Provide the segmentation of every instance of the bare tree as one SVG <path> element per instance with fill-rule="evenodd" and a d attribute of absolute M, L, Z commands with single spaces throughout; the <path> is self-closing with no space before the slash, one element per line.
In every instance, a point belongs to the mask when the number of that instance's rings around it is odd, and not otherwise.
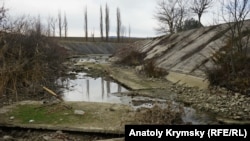
<path fill-rule="evenodd" d="M 118 7 L 117 9 L 117 39 L 119 43 L 120 41 L 121 26 L 122 25 L 121 18 L 120 10 Z"/>
<path fill-rule="evenodd" d="M 244 36 L 243 31 L 247 29 L 244 29 L 244 23 L 250 12 L 250 0 L 227 0 L 225 3 L 225 1 L 222 3 L 223 7 L 223 11 L 222 12 L 224 21 L 226 22 L 229 27 L 231 34 L 230 34 L 232 42 L 233 41 L 234 45 L 232 46 L 236 47 L 238 52 L 242 52 L 246 53 L 246 50 L 243 49 L 247 49 L 244 45 L 243 41 L 241 40 Z"/>
<path fill-rule="evenodd" d="M 159 28 L 156 29 L 158 33 L 165 33 L 163 34 L 170 33 L 170 34 L 174 33 L 182 26 L 184 19 L 187 14 L 187 12 L 184 5 L 183 0 L 162 0 L 158 2 L 157 7 L 157 11 L 155 15 L 156 20 L 159 22 Z"/>
<path fill-rule="evenodd" d="M 248 30 L 248 34 L 250 29 L 245 28 L 244 25 L 245 21 L 248 16 L 250 12 L 250 1 L 248 0 L 226 0 L 228 1 L 223 1 L 222 6 L 222 13 L 224 21 L 226 22 L 229 28 L 230 32 L 229 37 L 230 47 L 231 47 L 228 53 L 230 60 L 230 65 L 232 72 L 233 76 L 237 73 L 237 69 L 236 65 L 237 61 L 237 56 L 241 55 L 247 57 L 247 51 L 249 44 L 249 34 L 247 37 L 244 33 L 244 31 Z M 246 62 L 242 62 L 240 63 L 246 64 Z M 237 55 L 235 57 L 235 54 L 239 54 Z M 243 38 L 246 37 L 245 39 Z"/>
<path fill-rule="evenodd" d="M 100 6 L 100 31 L 101 39 L 103 42 L 103 19 L 102 6 Z"/>
<path fill-rule="evenodd" d="M 88 23 L 87 10 L 87 6 L 85 7 L 84 16 L 84 24 L 85 34 L 85 38 L 87 42 L 88 40 Z"/>
<path fill-rule="evenodd" d="M 35 21 L 35 31 L 37 36 L 41 36 L 42 34 L 42 27 L 40 15 L 38 15 L 37 19 Z"/>
<path fill-rule="evenodd" d="M 95 42 L 95 30 L 93 28 L 93 31 L 91 33 L 92 41 Z"/>
<path fill-rule="evenodd" d="M 128 33 L 129 35 L 129 42 L 131 39 L 131 27 L 129 23 Z"/>
<path fill-rule="evenodd" d="M 105 19 L 106 33 L 106 41 L 110 40 L 109 39 L 109 36 L 110 24 L 109 12 L 109 8 L 107 4 L 106 5 L 105 12 L 106 16 L 105 14 Z"/>
<path fill-rule="evenodd" d="M 50 17 L 49 21 L 52 32 L 52 36 L 55 37 L 56 31 L 56 25 L 57 19 L 55 19 L 52 17 Z"/>
<path fill-rule="evenodd" d="M 62 30 L 63 26 L 61 14 L 61 12 L 59 9 L 58 14 L 58 23 L 59 35 L 60 39 L 62 36 Z"/>
<path fill-rule="evenodd" d="M 32 22 L 28 21 L 28 20 L 26 16 L 22 16 L 17 18 L 13 21 L 9 21 L 8 26 L 8 30 L 12 33 L 16 33 L 25 35 L 29 32 L 30 24 Z"/>
<path fill-rule="evenodd" d="M 64 28 L 64 32 L 65 38 L 67 38 L 68 30 L 68 24 L 67 20 L 66 13 L 64 13 L 64 23 L 63 24 Z"/>
<path fill-rule="evenodd" d="M 46 33 L 49 38 L 51 35 L 51 20 L 50 22 L 51 17 L 49 16 L 47 19 L 47 32 Z"/>
<path fill-rule="evenodd" d="M 201 25 L 201 19 L 202 15 L 206 12 L 206 10 L 212 6 L 213 0 L 193 0 L 191 8 L 192 12 L 198 15 L 198 20 Z"/>
<path fill-rule="evenodd" d="M 126 35 L 126 27 L 122 25 L 121 28 L 121 36 L 123 42 Z"/>
<path fill-rule="evenodd" d="M 6 26 L 7 18 L 6 14 L 8 10 L 8 9 L 5 8 L 4 3 L 0 8 L 0 23 L 1 29 L 0 30 L 7 30 L 8 27 L 6 27 L 7 25 Z"/>

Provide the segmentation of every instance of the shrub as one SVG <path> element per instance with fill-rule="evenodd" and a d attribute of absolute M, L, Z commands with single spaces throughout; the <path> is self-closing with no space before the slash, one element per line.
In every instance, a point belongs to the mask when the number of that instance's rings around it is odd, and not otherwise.
<path fill-rule="evenodd" d="M 229 44 L 223 48 L 222 49 L 222 50 L 216 53 L 213 58 L 214 58 L 213 61 L 215 65 L 216 66 L 211 69 L 207 69 L 207 76 L 210 83 L 210 85 L 218 86 L 227 88 L 227 89 L 245 94 L 249 91 L 250 85 L 250 59 L 245 53 L 234 51 L 236 52 L 233 52 L 230 44 Z"/>
<path fill-rule="evenodd" d="M 66 52 L 64 49 L 59 47 L 56 43 L 49 39 L 41 35 L 34 34 L 32 33 L 28 35 L 17 34 L 7 33 L 0 33 L 0 78 L 1 76 L 0 85 L 0 93 L 9 96 L 15 94 L 17 101 L 20 94 L 30 94 L 35 95 L 41 93 L 41 85 L 48 86 L 54 88 L 56 79 L 58 78 L 62 70 L 62 63 L 65 59 L 61 56 L 65 56 Z"/>
<path fill-rule="evenodd" d="M 119 58 L 115 63 L 115 64 L 119 64 L 129 66 L 135 66 L 143 64 L 144 59 L 146 56 L 145 54 L 138 51 L 135 46 L 131 45 L 129 45 L 127 46 L 122 48 L 117 51 L 114 55 L 115 56 Z"/>
<path fill-rule="evenodd" d="M 144 65 L 144 71 L 147 76 L 150 77 L 158 78 L 164 76 L 168 74 L 167 71 L 161 68 L 157 67 L 155 62 L 154 60 L 151 60 L 147 61 Z"/>

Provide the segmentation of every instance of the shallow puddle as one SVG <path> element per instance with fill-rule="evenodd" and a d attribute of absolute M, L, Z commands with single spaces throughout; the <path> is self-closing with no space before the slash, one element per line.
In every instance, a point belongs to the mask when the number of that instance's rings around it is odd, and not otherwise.
<path fill-rule="evenodd" d="M 116 83 L 111 81 L 105 80 L 102 78 L 93 78 L 89 77 L 86 73 L 77 73 L 74 78 L 68 78 L 64 83 L 67 87 L 68 88 L 63 91 L 63 99 L 66 101 L 77 101 L 96 102 L 115 103 L 123 103 L 122 98 L 115 95 L 117 93 L 126 92 L 127 90 L 119 84 Z"/>

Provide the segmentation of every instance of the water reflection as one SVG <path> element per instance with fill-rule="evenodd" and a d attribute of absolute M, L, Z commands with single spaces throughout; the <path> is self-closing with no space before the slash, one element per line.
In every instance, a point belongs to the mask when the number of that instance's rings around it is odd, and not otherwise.
<path fill-rule="evenodd" d="M 78 73 L 75 79 L 68 79 L 66 84 L 69 89 L 64 90 L 63 95 L 63 99 L 66 101 L 79 101 L 98 102 L 117 103 L 121 103 L 121 97 L 116 96 L 115 94 L 118 93 L 128 91 L 120 85 L 116 83 L 109 81 L 105 80 L 102 78 L 96 78 L 96 79 L 86 76 L 86 73 Z"/>

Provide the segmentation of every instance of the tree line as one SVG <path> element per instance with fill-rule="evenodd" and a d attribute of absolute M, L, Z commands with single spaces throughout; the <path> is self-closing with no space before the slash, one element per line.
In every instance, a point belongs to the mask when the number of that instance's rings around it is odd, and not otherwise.
<path fill-rule="evenodd" d="M 108 4 L 106 2 L 105 9 L 105 16 L 104 18 L 102 4 L 100 7 L 100 37 L 103 42 L 104 40 L 108 42 L 109 41 L 110 27 L 110 17 L 109 12 L 110 12 Z M 122 26 L 121 13 L 120 9 L 118 6 L 116 10 L 117 27 L 116 31 L 117 37 L 117 41 L 120 42 L 122 37 L 126 36 L 125 35 L 126 30 L 124 26 Z M 84 12 L 84 26 L 85 36 L 85 40 L 88 41 L 88 14 L 87 7 L 86 5 Z M 131 32 L 131 28 L 129 24 L 129 28 L 128 30 L 129 34 L 129 38 L 130 38 Z M 94 33 L 92 33 L 92 36 L 94 40 Z M 105 33 L 105 37 L 104 39 L 104 35 Z M 105 28 L 105 32 L 104 30 Z"/>
<path fill-rule="evenodd" d="M 56 28 L 58 27 L 59 36 L 60 38 L 64 36 L 65 38 L 67 38 L 68 30 L 68 23 L 66 14 L 64 11 L 64 19 L 62 19 L 61 11 L 59 9 L 57 18 L 49 17 L 48 20 L 47 31 L 46 35 L 49 36 L 55 37 L 56 35 Z M 100 35 L 101 41 L 109 41 L 110 31 L 110 24 L 109 7 L 107 3 L 104 10 L 105 12 L 103 15 L 103 9 L 101 4 L 100 9 Z M 120 42 L 124 37 L 126 33 L 126 28 L 122 24 L 121 16 L 121 12 L 119 7 L 117 7 L 116 11 L 117 27 L 116 31 L 117 37 L 117 41 Z M 88 16 L 88 10 L 87 6 L 85 6 L 84 11 L 84 31 L 85 41 L 88 41 L 89 39 L 89 35 Z M 130 39 L 131 32 L 131 29 L 130 24 L 128 28 L 128 33 Z M 93 32 L 92 30 L 91 35 L 94 41 L 94 30 Z M 64 35 L 63 34 L 64 31 Z"/>

